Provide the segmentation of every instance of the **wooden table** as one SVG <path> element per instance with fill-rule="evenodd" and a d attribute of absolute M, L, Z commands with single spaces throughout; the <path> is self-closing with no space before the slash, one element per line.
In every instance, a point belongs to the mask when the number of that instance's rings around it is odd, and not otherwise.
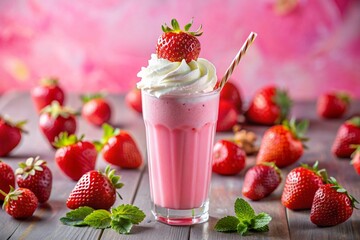
<path fill-rule="evenodd" d="M 47 160 L 52 171 L 54 179 L 52 194 L 48 202 L 37 209 L 33 217 L 22 221 L 13 219 L 2 210 L 0 212 L 0 239 L 43 239 L 134 239 L 235 239 L 240 239 L 239 235 L 214 232 L 214 227 L 218 219 L 227 215 L 233 215 L 233 205 L 236 198 L 242 196 L 241 191 L 245 170 L 235 176 L 222 176 L 213 174 L 210 198 L 210 218 L 207 223 L 186 227 L 178 227 L 170 226 L 156 222 L 150 211 L 150 199 L 148 173 L 146 164 L 137 170 L 128 170 L 118 169 L 125 185 L 120 191 L 124 201 L 118 199 L 114 206 L 124 203 L 131 203 L 136 205 L 144 211 L 147 216 L 141 224 L 133 228 L 131 235 L 120 235 L 111 229 L 97 230 L 86 227 L 71 227 L 63 225 L 59 220 L 68 210 L 65 204 L 67 198 L 75 184 L 60 172 L 54 162 L 54 152 L 41 134 L 38 127 L 38 119 L 28 93 L 11 92 L 0 96 L 0 114 L 7 114 L 15 120 L 29 119 L 26 129 L 30 132 L 25 135 L 20 145 L 7 157 L 2 159 L 16 170 L 18 162 L 38 155 L 43 159 Z M 310 211 L 291 211 L 284 208 L 280 202 L 284 180 L 280 187 L 269 197 L 257 202 L 250 202 L 254 208 L 256 212 L 264 211 L 270 214 L 273 219 L 270 224 L 270 231 L 266 233 L 258 233 L 247 236 L 241 239 L 360 239 L 360 211 L 355 210 L 352 217 L 346 222 L 337 226 L 328 228 L 318 228 L 310 222 L 309 215 Z M 308 143 L 309 148 L 301 159 L 301 162 L 312 164 L 316 160 L 320 160 L 320 167 L 326 167 L 330 175 L 334 176 L 352 194 L 360 200 L 360 190 L 359 186 L 360 176 L 356 175 L 348 160 L 338 160 L 330 154 L 330 148 L 338 127 L 344 120 L 335 120 L 327 121 L 321 120 L 315 115 L 315 102 L 302 102 L 295 105 L 291 114 L 298 118 L 306 118 L 310 120 L 310 129 L 308 135 L 311 139 Z M 145 159 L 146 153 L 145 131 L 141 116 L 126 107 L 122 96 L 108 96 L 114 110 L 113 125 L 129 130 L 137 142 Z M 93 140 L 101 138 L 102 133 L 101 129 L 91 126 L 79 118 L 78 134 L 84 133 L 87 139 Z M 67 98 L 67 104 L 79 110 L 81 103 L 78 96 L 72 95 Z M 257 133 L 260 138 L 267 127 L 251 126 L 245 127 Z M 360 101 L 352 105 L 349 115 L 360 111 Z M 107 165 L 99 155 L 96 167 L 102 169 Z M 248 157 L 246 169 L 255 164 L 255 157 Z M 290 170 L 299 165 L 297 163 L 283 170 L 283 179 Z M 216 134 L 217 139 L 229 137 L 231 133 Z"/>

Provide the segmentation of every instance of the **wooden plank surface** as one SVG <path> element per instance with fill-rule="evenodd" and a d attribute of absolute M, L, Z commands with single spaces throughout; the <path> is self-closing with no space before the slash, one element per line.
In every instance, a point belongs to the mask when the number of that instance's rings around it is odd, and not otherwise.
<path fill-rule="evenodd" d="M 123 96 L 108 96 L 114 110 L 113 125 L 130 131 L 141 149 L 145 163 L 139 170 L 128 170 L 116 169 L 121 175 L 125 186 L 119 191 L 124 199 L 118 199 L 116 205 L 124 203 L 132 203 L 143 209 L 147 216 L 140 225 L 133 228 L 131 235 L 119 235 L 110 229 L 104 230 L 95 230 L 87 227 L 77 228 L 62 225 L 59 220 L 68 210 L 65 204 L 67 198 L 75 184 L 59 171 L 54 161 L 54 151 L 48 144 L 38 129 L 38 119 L 28 93 L 13 92 L 0 97 L 0 114 L 7 114 L 15 120 L 29 119 L 26 129 L 31 133 L 24 136 L 20 146 L 15 149 L 10 156 L 2 159 L 16 169 L 18 163 L 29 157 L 39 155 L 48 162 L 53 174 L 54 180 L 53 191 L 48 203 L 39 207 L 32 218 L 22 221 L 16 220 L 7 215 L 4 211 L 0 210 L 0 239 L 126 239 L 239 239 L 238 234 L 227 234 L 215 232 L 214 227 L 218 219 L 227 215 L 233 215 L 233 203 L 237 197 L 242 197 L 241 191 L 245 170 L 235 176 L 227 176 L 213 175 L 210 196 L 210 218 L 207 223 L 186 227 L 174 227 L 156 222 L 150 212 L 150 197 L 148 176 L 146 162 L 146 146 L 144 126 L 141 116 L 132 111 L 125 106 Z M 266 211 L 274 218 L 270 224 L 270 231 L 266 233 L 258 233 L 247 236 L 241 239 L 360 239 L 360 211 L 355 210 L 351 219 L 344 223 L 330 228 L 318 228 L 310 222 L 309 211 L 291 211 L 284 208 L 280 202 L 284 180 L 279 188 L 270 196 L 262 201 L 250 202 L 256 212 Z M 331 175 L 335 177 L 356 197 L 360 199 L 359 178 L 349 164 L 349 160 L 340 160 L 331 155 L 330 148 L 338 127 L 345 119 L 328 121 L 320 120 L 316 115 L 314 102 L 296 103 L 291 114 L 299 118 L 305 118 L 311 120 L 308 147 L 300 162 L 312 164 L 315 160 L 320 160 L 320 167 L 326 167 Z M 84 133 L 89 140 L 99 139 L 102 134 L 101 129 L 89 125 L 78 117 L 79 128 L 77 134 Z M 67 104 L 79 110 L 81 104 L 78 96 L 70 95 Z M 259 137 L 258 141 L 267 128 L 258 126 L 246 126 L 246 128 L 255 132 Z M 360 105 L 358 101 L 352 105 L 349 115 L 360 111 Z M 100 155 L 97 162 L 97 168 L 103 169 L 106 165 Z M 248 157 L 246 169 L 255 164 L 255 157 Z M 231 133 L 217 133 L 216 139 L 231 137 Z M 283 169 L 283 179 L 292 168 L 298 165 L 296 164 Z"/>

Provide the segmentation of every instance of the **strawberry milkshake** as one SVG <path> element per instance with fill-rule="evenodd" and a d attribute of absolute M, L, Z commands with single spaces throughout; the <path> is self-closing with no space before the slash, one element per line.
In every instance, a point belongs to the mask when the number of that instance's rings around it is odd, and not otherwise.
<path fill-rule="evenodd" d="M 177 22 L 172 20 L 172 29 L 165 25 L 163 26 L 164 34 L 159 38 L 156 54 L 152 54 L 147 67 L 143 67 L 137 76 L 142 79 L 137 85 L 142 91 L 143 116 L 146 128 L 146 135 L 152 209 L 153 214 L 158 221 L 173 225 L 188 225 L 207 221 L 209 204 L 208 197 L 211 176 L 212 152 L 218 112 L 220 90 L 214 90 L 217 80 L 215 67 L 208 60 L 197 57 L 200 50 L 200 44 L 196 38 L 197 32 L 188 32 L 189 26 L 185 26 L 185 31 L 179 29 Z"/>

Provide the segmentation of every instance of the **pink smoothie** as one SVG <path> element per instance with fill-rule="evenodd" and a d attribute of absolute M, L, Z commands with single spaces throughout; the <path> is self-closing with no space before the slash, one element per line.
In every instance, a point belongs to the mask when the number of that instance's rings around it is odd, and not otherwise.
<path fill-rule="evenodd" d="M 197 208 L 203 205 L 207 201 L 211 175 L 212 151 L 218 113 L 219 97 L 219 92 L 199 95 L 197 97 L 191 96 L 166 96 L 158 98 L 142 91 L 143 107 L 143 114 L 146 130 L 151 197 L 154 204 L 161 207 L 180 210 Z"/>

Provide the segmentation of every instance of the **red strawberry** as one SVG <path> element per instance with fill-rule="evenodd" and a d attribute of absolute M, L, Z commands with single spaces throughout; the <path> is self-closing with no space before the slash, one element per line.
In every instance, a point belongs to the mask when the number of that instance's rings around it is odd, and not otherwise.
<path fill-rule="evenodd" d="M 129 133 L 123 130 L 115 129 L 107 124 L 103 125 L 104 134 L 101 142 L 95 143 L 99 152 L 100 150 L 104 159 L 104 160 L 113 165 L 120 166 L 118 167 L 131 169 L 133 168 L 137 168 L 141 166 L 143 161 L 141 154 L 135 142 Z"/>
<path fill-rule="evenodd" d="M 17 219 L 22 219 L 27 218 L 32 216 L 36 209 L 38 205 L 38 200 L 35 195 L 31 190 L 24 188 L 19 188 L 15 190 L 12 187 L 11 190 L 7 195 L 0 190 L 0 194 L 6 195 L 5 200 L 3 204 L 3 208 L 8 214 Z"/>
<path fill-rule="evenodd" d="M 216 129 L 216 131 L 227 131 L 232 130 L 233 126 L 237 124 L 238 117 L 238 113 L 234 105 L 230 102 L 226 100 L 220 100 L 219 104 L 218 117 Z"/>
<path fill-rule="evenodd" d="M 237 174 L 244 169 L 245 165 L 246 155 L 243 149 L 238 146 L 234 143 L 226 140 L 219 140 L 214 146 L 213 152 L 213 156 L 212 171 L 219 174 L 224 175 L 233 175 Z"/>
<path fill-rule="evenodd" d="M 171 24 L 172 28 L 168 27 L 165 23 L 162 27 L 164 33 L 159 37 L 156 49 L 156 51 L 158 58 L 163 58 L 168 60 L 172 62 L 180 62 L 184 59 L 188 63 L 198 58 L 201 48 L 200 41 L 196 38 L 202 34 L 201 27 L 195 32 L 190 32 L 188 31 L 192 25 L 192 21 L 184 27 L 184 30 L 181 30 L 179 25 L 176 19 L 172 19 Z"/>
<path fill-rule="evenodd" d="M 323 185 L 316 191 L 311 209 L 310 218 L 312 223 L 313 223 L 320 227 L 334 226 L 344 222 L 351 217 L 353 210 L 355 206 L 355 202 L 358 203 L 358 201 L 352 196 L 340 185 L 339 185 L 335 179 L 331 177 L 328 184 Z"/>
<path fill-rule="evenodd" d="M 75 133 L 77 126 L 75 115 L 75 112 L 71 109 L 64 107 L 60 106 L 58 102 L 55 101 L 50 105 L 44 108 L 41 113 L 39 121 L 39 125 L 41 130 L 52 146 L 55 139 L 61 132 L 66 132 L 70 135 Z"/>
<path fill-rule="evenodd" d="M 354 145 L 354 148 L 355 150 L 352 155 L 352 159 L 351 163 L 353 166 L 357 174 L 360 175 L 360 145 Z"/>
<path fill-rule="evenodd" d="M 26 121 L 22 121 L 14 123 L 8 119 L 6 119 L 0 116 L 0 157 L 8 155 L 16 146 L 20 143 L 22 135 L 22 132 L 25 132 L 22 127 L 25 125 Z"/>
<path fill-rule="evenodd" d="M 137 89 L 138 88 L 134 88 L 131 90 L 126 94 L 125 101 L 128 106 L 137 112 L 141 114 L 142 112 L 142 103 L 141 90 Z"/>
<path fill-rule="evenodd" d="M 70 194 L 68 198 L 66 203 L 67 207 L 71 209 L 75 209 L 82 206 L 86 206 L 91 207 L 95 209 L 109 209 L 115 203 L 116 197 L 116 190 L 122 187 L 124 183 L 117 182 L 120 180 L 120 176 L 115 176 L 115 170 L 111 170 L 109 166 L 108 166 L 103 174 L 101 171 L 92 170 L 88 172 L 82 176 Z"/>
<path fill-rule="evenodd" d="M 84 104 L 82 107 L 82 117 L 88 121 L 88 122 L 97 126 L 101 126 L 104 123 L 110 122 L 109 121 L 111 117 L 111 108 L 108 102 L 105 100 L 103 95 L 99 94 L 95 94 L 93 95 L 86 95 L 82 96 L 82 100 Z"/>
<path fill-rule="evenodd" d="M 316 162 L 313 167 L 303 164 L 301 166 L 294 169 L 290 171 L 286 178 L 285 184 L 282 195 L 281 201 L 284 206 L 290 209 L 295 210 L 306 209 L 310 209 L 312 205 L 314 196 L 319 187 L 323 185 L 326 180 L 326 173 L 325 169 L 318 170 L 318 162 Z"/>
<path fill-rule="evenodd" d="M 234 104 L 235 107 L 238 112 L 241 113 L 242 111 L 242 104 L 243 106 L 241 95 L 239 90 L 236 86 L 236 85 L 231 82 L 227 82 L 222 89 L 220 93 L 220 99 L 229 101 Z"/>
<path fill-rule="evenodd" d="M 350 157 L 354 150 L 351 146 L 352 145 L 360 144 L 360 117 L 354 117 L 349 120 L 343 123 L 339 128 L 332 146 L 332 153 L 336 156 L 340 158 L 348 158 Z"/>
<path fill-rule="evenodd" d="M 277 123 L 281 123 L 287 116 L 290 110 L 292 103 L 286 91 L 281 90 L 274 86 L 268 86 L 259 90 L 255 95 L 250 104 L 246 114 L 247 120 L 259 124 L 268 125 L 272 125 Z"/>
<path fill-rule="evenodd" d="M 12 169 L 9 165 L 4 162 L 3 163 L 0 159 L 0 190 L 7 194 L 10 190 L 10 187 L 15 187 L 15 177 L 14 173 Z M 5 197 L 1 193 L 0 196 L 0 201 L 3 201 Z"/>
<path fill-rule="evenodd" d="M 317 102 L 317 112 L 320 117 L 331 119 L 332 118 L 341 118 L 344 114 L 348 108 L 350 103 L 350 97 L 347 93 L 339 92 L 334 92 L 332 93 L 327 93 L 320 96 Z"/>
<path fill-rule="evenodd" d="M 257 156 L 257 163 L 268 162 L 273 162 L 280 168 L 282 168 L 292 164 L 298 160 L 302 156 L 304 147 L 302 142 L 307 140 L 304 136 L 308 126 L 308 121 L 303 121 L 298 124 L 297 125 L 294 119 L 289 121 L 285 120 L 282 125 L 278 125 L 270 127 L 264 134 L 261 143 L 258 155 Z"/>
<path fill-rule="evenodd" d="M 243 195 L 248 198 L 254 200 L 260 200 L 271 194 L 279 185 L 281 182 L 281 174 L 280 170 L 276 167 L 274 163 L 262 163 L 251 168 L 247 171 L 244 180 L 242 191 Z"/>
<path fill-rule="evenodd" d="M 34 158 L 29 158 L 24 162 L 19 163 L 19 168 L 14 172 L 17 178 L 16 180 L 19 187 L 26 188 L 32 191 L 36 196 L 40 204 L 41 203 L 45 203 L 49 198 L 51 193 L 52 187 L 52 174 L 51 170 L 47 166 L 46 161 L 38 159 L 39 157 Z"/>
<path fill-rule="evenodd" d="M 54 78 L 45 78 L 41 80 L 40 86 L 34 87 L 31 91 L 31 95 L 36 108 L 39 113 L 44 107 L 45 107 L 49 105 L 54 101 L 58 101 L 60 105 L 63 105 L 65 97 L 63 90 L 59 87 L 58 83 L 58 79 Z"/>
<path fill-rule="evenodd" d="M 87 141 L 83 141 L 83 136 L 79 139 L 74 135 L 69 135 L 65 132 L 59 135 L 54 144 L 58 148 L 55 154 L 55 160 L 58 166 L 62 171 L 66 175 L 70 178 L 75 181 L 79 180 L 83 174 L 87 172 L 95 169 L 95 167 L 97 156 L 97 152 L 95 147 L 93 143 Z"/>

